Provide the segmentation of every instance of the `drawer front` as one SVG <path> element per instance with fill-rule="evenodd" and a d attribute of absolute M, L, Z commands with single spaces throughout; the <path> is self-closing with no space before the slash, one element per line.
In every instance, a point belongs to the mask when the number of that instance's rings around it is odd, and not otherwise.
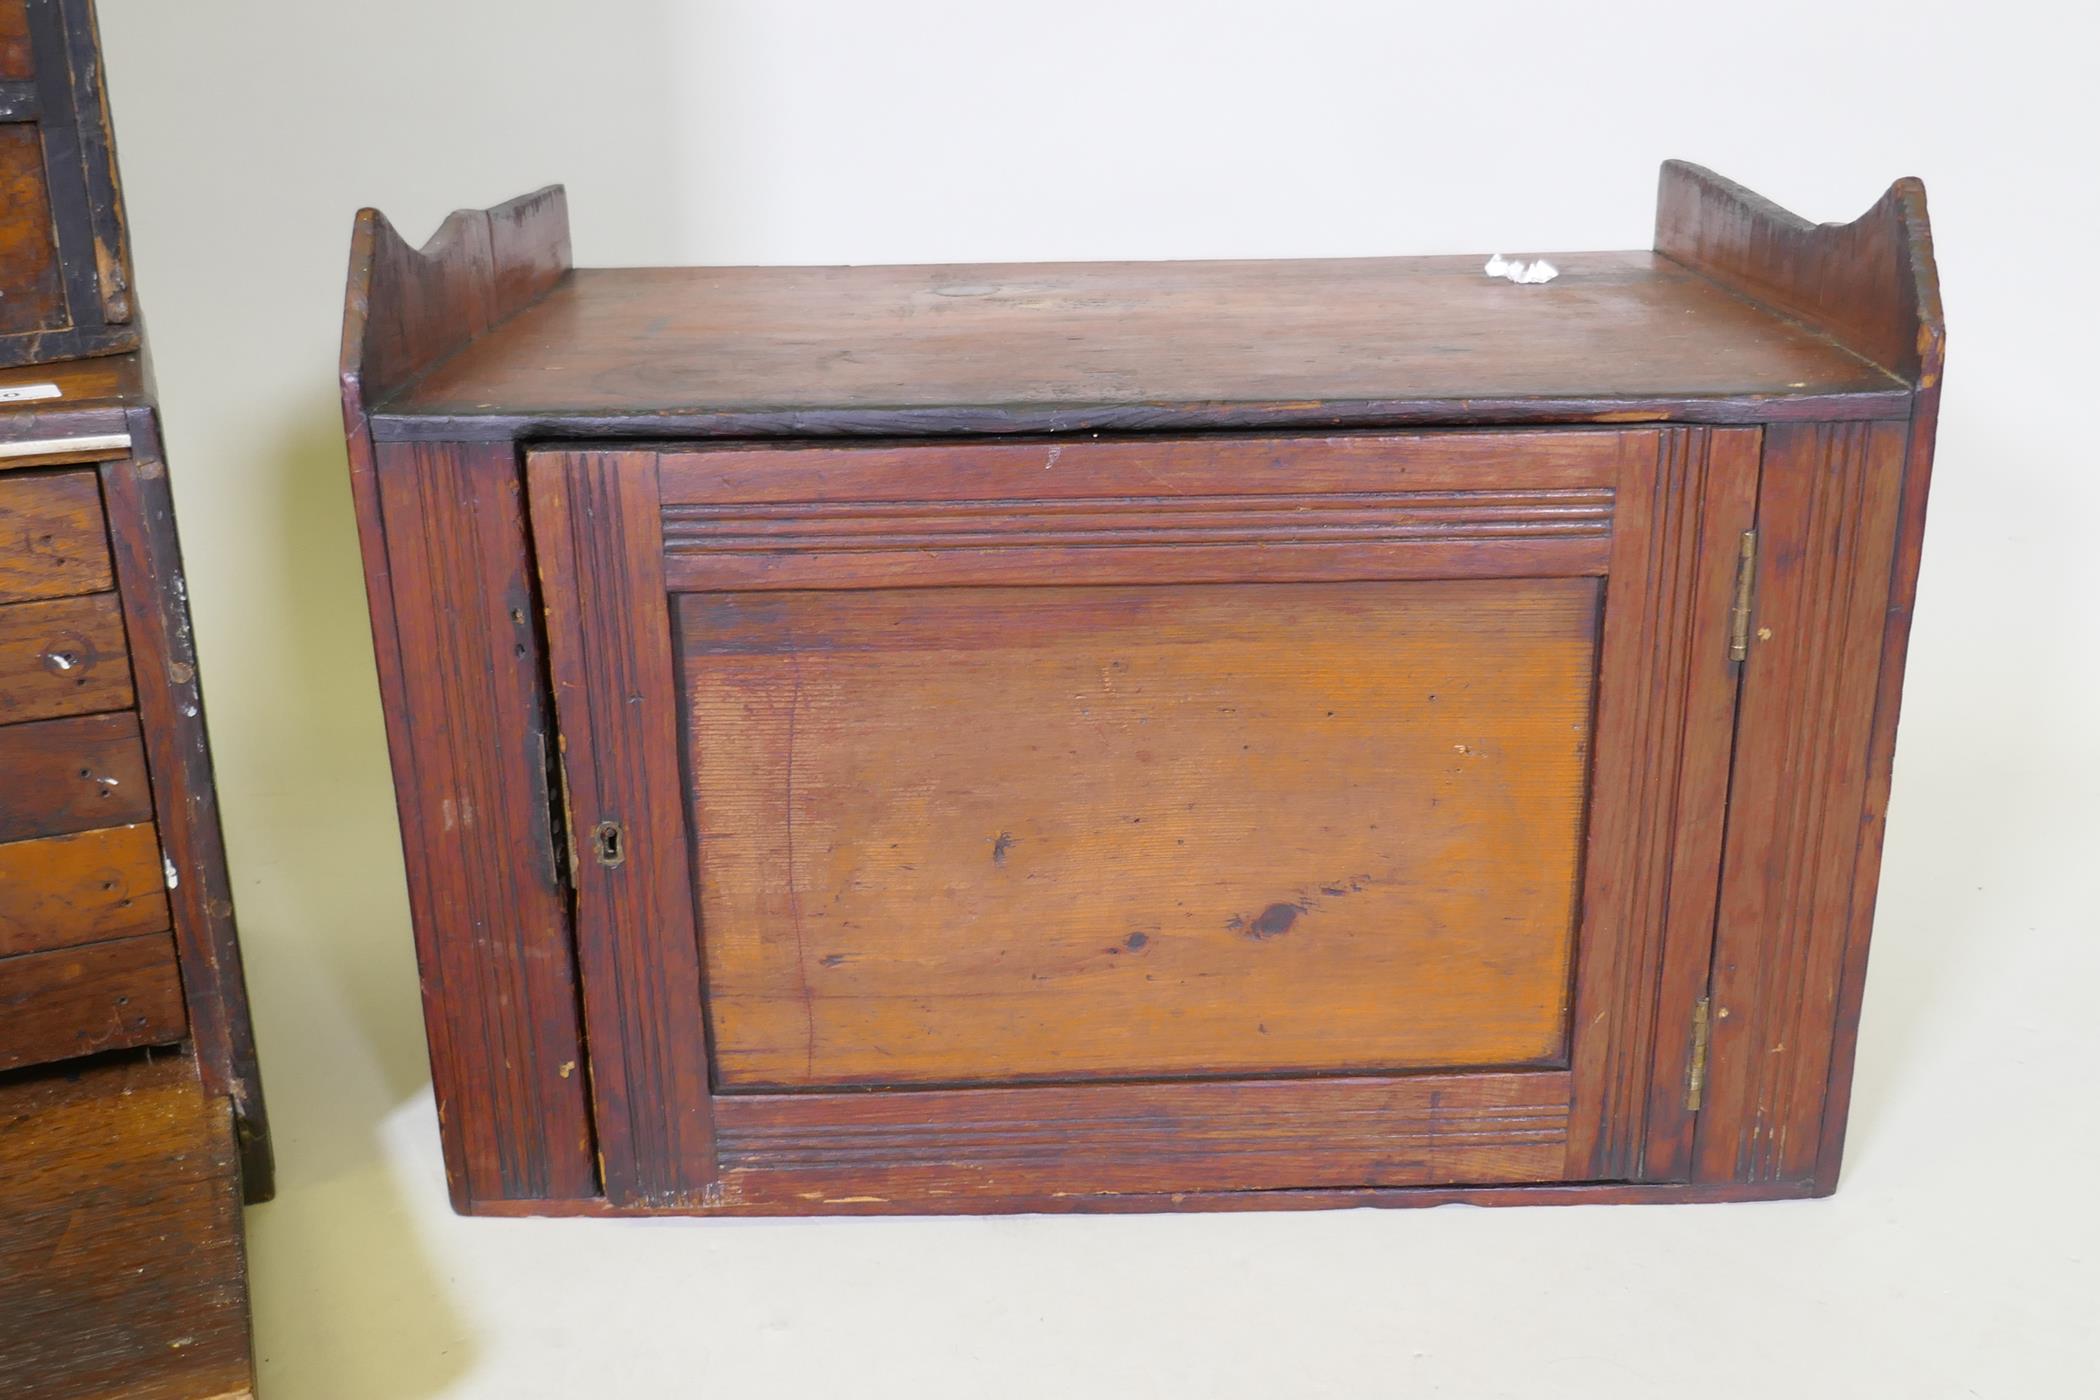
<path fill-rule="evenodd" d="M 171 1043 L 182 1038 L 187 1027 L 174 941 L 166 932 L 0 959 L 0 1070 L 146 1045 Z"/>
<path fill-rule="evenodd" d="M 0 473 L 0 604 L 81 595 L 111 589 L 113 576 L 99 484 L 92 470 Z"/>
<path fill-rule="evenodd" d="M 134 697 L 120 603 L 115 593 L 0 606 L 0 716 L 10 723 L 129 709 Z"/>
<path fill-rule="evenodd" d="M 148 822 L 0 845 L 0 957 L 51 950 L 167 930 L 171 927 L 161 852 L 155 827 Z"/>
<path fill-rule="evenodd" d="M 144 750 L 136 716 L 126 713 L 62 719 L 0 727 L 0 770 L 9 780 L 0 789 L 0 842 L 13 842 L 151 821 L 153 816 Z"/>

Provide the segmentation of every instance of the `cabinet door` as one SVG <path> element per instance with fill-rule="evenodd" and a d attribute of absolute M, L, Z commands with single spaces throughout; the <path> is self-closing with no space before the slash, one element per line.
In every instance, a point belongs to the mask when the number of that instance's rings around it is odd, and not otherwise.
<path fill-rule="evenodd" d="M 1706 978 L 1736 685 L 1727 631 L 1740 534 L 1751 525 L 1759 451 L 1756 430 L 1646 429 L 532 452 L 527 474 L 564 762 L 590 1075 L 606 1193 L 617 1204 L 1015 1206 L 1064 1196 L 1684 1178 L 1693 1008 Z"/>

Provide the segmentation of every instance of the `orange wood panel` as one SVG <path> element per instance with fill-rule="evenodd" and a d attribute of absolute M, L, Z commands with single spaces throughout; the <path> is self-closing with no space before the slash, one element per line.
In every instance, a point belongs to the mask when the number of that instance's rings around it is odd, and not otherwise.
<path fill-rule="evenodd" d="M 169 928 L 169 915 L 160 845 L 152 823 L 138 824 L 0 845 L 0 956 L 58 948 Z"/>
<path fill-rule="evenodd" d="M 1600 588 L 1595 579 L 1476 580 L 1413 583 L 688 595 L 678 600 L 705 951 L 719 1081 L 729 1087 L 986 1082 L 1078 1076 L 1213 1075 L 1556 1063 L 1564 1054 Z"/>

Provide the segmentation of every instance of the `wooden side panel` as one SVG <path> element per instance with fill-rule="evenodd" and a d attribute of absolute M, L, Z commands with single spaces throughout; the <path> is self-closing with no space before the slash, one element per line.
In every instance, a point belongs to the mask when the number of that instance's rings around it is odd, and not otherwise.
<path fill-rule="evenodd" d="M 1836 1189 L 1846 1133 L 1861 1005 L 1880 872 L 1886 810 L 1891 789 L 1903 677 L 1920 570 L 1940 392 L 1940 363 L 1937 353 L 1927 364 L 1908 440 L 1881 667 L 1869 744 L 1865 807 L 1859 833 L 1843 981 L 1839 993 L 1839 1019 L 1816 1174 L 1816 1189 L 1825 1195 Z"/>
<path fill-rule="evenodd" d="M 1564 1056 L 1601 583 L 1593 579 L 1470 578 L 1434 582 L 945 589 L 683 595 L 676 601 L 717 1081 L 726 1089 L 1548 1065 Z"/>
<path fill-rule="evenodd" d="M 530 457 L 531 518 L 543 587 L 574 861 L 577 954 L 581 969 L 599 1155 L 606 1196 L 619 1203 L 696 1203 L 715 1178 L 705 1020 L 680 771 L 677 694 L 662 557 L 656 458 L 650 453 L 537 453 Z"/>
<path fill-rule="evenodd" d="M 1862 824 L 1868 817 L 1870 752 L 1884 650 L 1907 432 L 1903 424 L 1773 428 L 1767 434 L 1759 517 L 1760 556 L 1750 653 L 1743 674 L 1736 756 L 1716 940 L 1708 1079 L 1696 1146 L 1696 1179 L 1754 1182 L 1806 1180 L 1817 1168 L 1826 1090 L 1840 1023 L 1857 1017 L 1857 983 L 1843 1001 L 1852 924 Z"/>
<path fill-rule="evenodd" d="M 238 1165 L 229 1116 L 220 1100 L 207 1097 L 186 1053 L 131 1057 L 0 1081 L 0 1181 L 5 1181 L 6 1209 L 0 1212 L 0 1393 L 19 1400 L 197 1400 L 242 1400 L 254 1393 Z"/>
<path fill-rule="evenodd" d="M 17 722 L 128 708 L 134 700 L 123 620 L 116 595 L 106 594 L 0 606 L 0 715 Z"/>
<path fill-rule="evenodd" d="M 8 778 L 0 787 L 0 843 L 151 820 L 153 811 L 137 717 L 127 713 L 61 719 L 0 727 L 0 772 Z"/>
<path fill-rule="evenodd" d="M 717 1205 L 822 1208 L 905 1200 L 938 1209 L 945 1200 L 1009 1204 L 1013 1198 L 1215 1189 L 1258 1190 L 1542 1181 L 1557 1178 L 1564 1164 L 1569 1084 L 1565 1072 L 1530 1073 L 938 1091 L 889 1094 L 726 1096 L 716 1109 L 723 1178 Z"/>
<path fill-rule="evenodd" d="M 519 466 L 507 445 L 458 448 L 386 447 L 378 456 L 373 502 L 385 533 L 366 537 L 368 566 L 377 553 L 391 606 L 379 627 L 386 708 L 437 1098 L 453 1199 L 462 1210 L 478 1201 L 596 1194 L 574 962 L 552 828 L 550 731 Z"/>
<path fill-rule="evenodd" d="M 0 604 L 102 591 L 112 588 L 112 574 L 100 492 L 93 471 L 75 470 L 0 474 Z"/>
<path fill-rule="evenodd" d="M 166 929 L 170 926 L 159 842 L 150 822 L 0 846 L 0 956 L 55 949 Z"/>
<path fill-rule="evenodd" d="M 183 1038 L 186 1026 L 182 985 L 171 935 L 158 933 L 45 952 L 29 953 L 0 961 L 0 1070 L 140 1046 L 172 1043 Z"/>
<path fill-rule="evenodd" d="M 267 1200 L 274 1189 L 274 1170 L 221 824 L 173 503 L 153 409 L 140 407 L 129 414 L 133 455 L 103 465 L 101 475 L 127 632 L 131 640 L 138 703 L 162 845 L 176 879 L 168 895 L 189 1000 L 196 1055 L 207 1091 L 231 1099 L 243 1157 L 244 1184 L 252 1200 Z"/>
<path fill-rule="evenodd" d="M 1940 298 L 1922 184 L 1912 177 L 1896 181 L 1874 206 L 1851 223 L 1813 225 L 1748 190 L 1695 165 L 1671 160 L 1662 167 L 1654 248 L 1751 299 L 1825 332 L 1854 352 L 1921 388 L 1936 381 L 1944 337 Z"/>
<path fill-rule="evenodd" d="M 1686 1172 L 1693 1116 L 1685 1105 L 1691 1010 L 1705 983 L 1728 781 L 1729 748 L 1736 687 L 1726 635 L 1741 534 L 1753 523 L 1760 439 L 1757 429 L 1680 429 L 1624 437 L 1603 648 L 1576 1012 L 1575 1121 L 1568 1166 L 1570 1179 L 1673 1178 Z"/>

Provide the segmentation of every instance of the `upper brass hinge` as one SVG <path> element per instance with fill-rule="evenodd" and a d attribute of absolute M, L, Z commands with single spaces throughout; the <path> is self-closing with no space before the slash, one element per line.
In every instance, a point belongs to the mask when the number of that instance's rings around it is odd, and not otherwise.
<path fill-rule="evenodd" d="M 1747 660 L 1750 630 L 1753 592 L 1756 566 L 1757 532 L 1749 529 L 1741 534 L 1734 592 L 1729 622 L 1729 658 L 1733 663 Z"/>
<path fill-rule="evenodd" d="M 1692 1022 L 1692 1051 L 1687 1080 L 1686 1109 L 1696 1111 L 1701 1107 L 1706 1071 L 1710 1025 L 1709 999 L 1703 997 L 1694 1004 Z"/>

